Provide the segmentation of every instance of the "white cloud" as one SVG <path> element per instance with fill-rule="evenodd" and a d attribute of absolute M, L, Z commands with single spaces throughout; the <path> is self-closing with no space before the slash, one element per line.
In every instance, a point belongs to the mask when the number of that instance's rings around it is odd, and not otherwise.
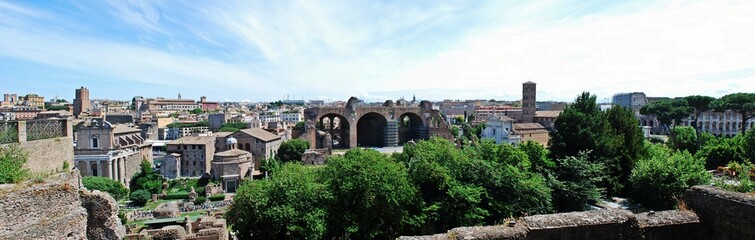
<path fill-rule="evenodd" d="M 504 92 L 520 92 L 522 82 L 530 80 L 538 82 L 539 98 L 569 100 L 585 89 L 606 98 L 617 92 L 632 91 L 644 91 L 651 95 L 682 96 L 694 94 L 721 95 L 721 92 L 748 91 L 755 89 L 754 72 L 747 78 L 700 79 L 695 76 L 755 68 L 755 48 L 751 47 L 755 39 L 755 34 L 750 30 L 755 24 L 755 4 L 748 2 L 733 4 L 722 1 L 709 1 L 700 3 L 662 8 L 619 16 L 589 16 L 573 22 L 565 22 L 542 29 L 533 29 L 528 26 L 513 28 L 505 26 L 495 31 L 471 38 L 454 50 L 444 52 L 421 67 L 407 71 L 383 83 L 393 89 L 434 87 L 452 89 L 484 90 L 494 88 Z"/>

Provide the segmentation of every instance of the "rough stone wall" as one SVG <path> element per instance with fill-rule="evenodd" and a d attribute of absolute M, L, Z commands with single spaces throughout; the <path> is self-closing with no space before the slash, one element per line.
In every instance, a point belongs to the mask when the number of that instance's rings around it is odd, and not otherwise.
<path fill-rule="evenodd" d="M 68 162 L 70 167 L 73 168 L 74 164 L 73 141 L 72 137 L 60 137 L 54 138 L 21 142 L 20 146 L 29 153 L 29 157 L 25 167 L 29 169 L 33 172 L 54 172 L 57 170 L 61 170 L 63 166 L 63 162 Z"/>
<path fill-rule="evenodd" d="M 524 224 L 527 225 L 529 232 L 526 239 L 531 240 L 540 240 L 559 239 L 563 240 L 594 239 L 603 239 L 607 240 L 612 239 L 641 239 L 642 235 L 636 217 L 630 212 L 625 210 L 609 209 L 602 209 L 600 210 L 529 216 L 524 218 Z"/>
<path fill-rule="evenodd" d="M 685 191 L 684 200 L 688 207 L 697 213 L 703 225 L 709 227 L 712 232 L 713 239 L 728 240 L 755 240 L 755 195 L 727 191 L 708 186 L 695 186 Z"/>
<path fill-rule="evenodd" d="M 126 234 L 125 228 L 121 223 L 117 215 L 118 213 L 118 206 L 116 201 L 108 194 L 103 192 L 82 190 L 80 193 L 81 197 L 81 205 L 87 209 L 87 239 L 122 239 Z"/>
<path fill-rule="evenodd" d="M 580 240 L 584 239 L 597 240 L 611 240 L 620 239 L 633 240 L 637 239 L 654 240 L 660 240 L 687 239 L 692 240 L 709 238 L 696 229 L 699 225 L 698 217 L 694 213 L 687 211 L 668 211 L 656 213 L 651 216 L 643 215 L 635 215 L 628 211 L 613 209 L 603 209 L 590 211 L 529 216 L 519 220 L 514 226 L 504 225 L 477 227 L 466 227 L 454 228 L 447 233 L 425 236 L 411 236 L 398 238 L 404 240 L 432 240 L 461 239 L 470 240 L 474 239 L 497 240 Z"/>
<path fill-rule="evenodd" d="M 727 191 L 709 186 L 696 186 L 687 190 L 684 195 L 684 201 L 691 210 L 676 210 L 648 213 L 632 214 L 628 211 L 608 209 L 578 212 L 530 216 L 522 219 L 513 227 L 505 226 L 469 227 L 455 228 L 444 234 L 402 237 L 398 239 L 411 240 L 459 239 L 525 239 L 529 240 L 552 239 L 589 239 L 593 240 L 608 239 L 681 240 L 706 240 L 710 239 L 721 240 L 755 240 L 755 194 L 747 194 Z"/>
<path fill-rule="evenodd" d="M 51 176 L 43 183 L 24 182 L 17 185 L 4 185 L 0 191 L 0 239 L 86 239 L 87 211 L 81 205 L 79 194 L 79 176 L 77 170 L 67 173 L 62 173 Z"/>
<path fill-rule="evenodd" d="M 640 227 L 643 231 L 646 240 L 698 240 L 711 239 L 710 236 L 700 223 L 698 216 L 694 212 L 686 210 L 672 210 L 650 213 L 648 212 L 637 214 L 636 217 Z"/>
<path fill-rule="evenodd" d="M 42 182 L 29 181 L 17 184 L 10 184 L 0 185 L 0 235 L 0 239 L 121 239 L 125 234 L 125 230 L 117 216 L 118 207 L 115 201 L 107 193 L 96 192 L 92 193 L 80 187 L 80 175 L 77 169 L 69 172 L 56 174 L 49 177 Z M 94 235 L 88 233 L 99 233 Z"/>

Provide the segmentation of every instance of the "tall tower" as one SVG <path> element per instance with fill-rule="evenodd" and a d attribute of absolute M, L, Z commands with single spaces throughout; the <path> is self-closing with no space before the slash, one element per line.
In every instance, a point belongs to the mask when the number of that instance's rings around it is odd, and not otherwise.
<path fill-rule="evenodd" d="M 88 89 L 82 86 L 80 89 L 76 89 L 75 92 L 75 97 L 73 103 L 74 106 L 73 113 L 76 118 L 78 118 L 81 113 L 87 111 L 91 109 L 91 102 L 89 98 L 89 93 Z"/>
<path fill-rule="evenodd" d="M 528 82 L 523 83 L 523 87 L 522 108 L 522 120 L 521 122 L 525 123 L 529 123 L 533 122 L 535 116 L 536 110 L 536 83 L 530 81 L 526 81 Z"/>

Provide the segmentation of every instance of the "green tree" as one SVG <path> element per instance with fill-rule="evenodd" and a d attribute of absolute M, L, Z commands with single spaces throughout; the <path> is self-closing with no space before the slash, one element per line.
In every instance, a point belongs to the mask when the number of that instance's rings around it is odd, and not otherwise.
<path fill-rule="evenodd" d="M 221 132 L 236 132 L 242 129 L 246 129 L 248 128 L 248 124 L 243 122 L 228 122 L 230 123 L 225 123 L 221 125 L 218 131 Z"/>
<path fill-rule="evenodd" d="M 693 95 L 685 97 L 688 105 L 694 109 L 694 128 L 699 138 L 699 133 L 700 131 L 698 125 L 698 121 L 700 114 L 701 114 L 711 109 L 711 103 L 716 100 L 715 98 L 708 96 Z M 698 141 L 698 148 L 701 144 Z"/>
<path fill-rule="evenodd" d="M 656 101 L 644 106 L 640 109 L 640 113 L 644 115 L 654 115 L 660 123 L 665 126 L 669 133 L 673 133 L 670 126 L 676 127 L 681 120 L 688 117 L 693 113 L 694 109 L 688 105 L 687 100 L 680 98 L 675 99 L 665 99 Z"/>
<path fill-rule="evenodd" d="M 17 183 L 25 179 L 30 175 L 29 170 L 24 167 L 24 165 L 28 159 L 28 153 L 17 144 L 10 144 L 5 146 L 0 146 L 0 184 L 11 183 Z"/>
<path fill-rule="evenodd" d="M 675 199 L 681 196 L 686 189 L 694 185 L 709 184 L 711 180 L 711 176 L 705 169 L 703 160 L 692 156 L 689 152 L 675 152 L 660 145 L 655 145 L 650 148 L 649 157 L 639 161 L 633 170 L 630 179 L 631 183 L 634 187 L 632 199 L 652 209 L 662 210 L 667 209 L 672 209 L 675 205 Z"/>
<path fill-rule="evenodd" d="M 426 206 L 424 211 L 428 218 L 425 227 L 430 232 L 444 231 L 453 227 L 484 224 L 494 224 L 509 216 L 527 214 L 549 213 L 552 209 L 551 194 L 544 177 L 530 171 L 531 167 L 527 152 L 507 145 L 498 145 L 488 139 L 460 150 L 447 140 L 438 138 L 431 138 L 430 140 L 418 142 L 416 146 L 410 148 L 406 147 L 400 158 L 408 167 L 410 179 L 419 189 Z M 469 194 L 466 198 L 459 198 L 460 191 Z"/>
<path fill-rule="evenodd" d="M 226 218 L 241 239 L 323 239 L 327 229 L 327 213 L 326 203 L 332 199 L 325 184 L 318 181 L 315 170 L 296 164 L 287 163 L 283 165 L 282 169 L 274 174 L 269 180 L 261 181 L 252 181 L 241 186 L 234 197 L 234 203 L 226 214 Z"/>
<path fill-rule="evenodd" d="M 542 144 L 532 141 L 528 141 L 517 146 L 527 154 L 531 167 L 530 171 L 540 174 L 547 178 L 548 176 L 552 175 L 552 170 L 556 167 L 556 163 L 548 157 L 549 151 Z"/>
<path fill-rule="evenodd" d="M 458 138 L 459 137 L 460 129 L 458 126 L 454 125 L 452 125 L 450 130 L 452 135 L 454 138 Z"/>
<path fill-rule="evenodd" d="M 610 174 L 601 185 L 606 188 L 608 194 L 626 195 L 625 187 L 634 164 L 644 153 L 644 140 L 637 120 L 631 110 L 618 106 L 613 107 L 604 112 L 599 111 L 596 102 L 596 96 L 586 92 L 581 95 L 559 115 L 554 124 L 556 131 L 551 135 L 550 144 L 551 159 L 564 159 L 571 156 L 578 156 L 581 152 L 590 151 L 588 158 L 590 162 L 600 163 L 606 167 Z"/>
<path fill-rule="evenodd" d="M 595 95 L 592 95 L 588 92 L 584 92 L 575 100 L 574 104 L 569 105 L 557 118 L 554 124 L 556 131 L 552 133 L 549 142 L 552 159 L 561 159 L 570 156 L 576 156 L 582 151 L 593 150 L 597 148 L 597 142 L 603 131 L 605 122 L 600 118 Z"/>
<path fill-rule="evenodd" d="M 131 199 L 132 203 L 138 206 L 144 206 L 151 198 L 151 193 L 148 191 L 142 189 L 131 192 L 130 197 L 130 201 Z"/>
<path fill-rule="evenodd" d="M 610 177 L 607 178 L 609 184 L 608 189 L 609 193 L 624 195 L 628 194 L 625 187 L 635 163 L 645 154 L 645 150 L 644 137 L 640 128 L 639 122 L 632 111 L 626 108 L 619 106 L 614 106 L 605 112 L 606 125 L 603 126 L 608 130 L 601 134 L 601 142 L 595 152 L 599 154 L 599 159 L 604 159 L 602 162 L 610 172 Z"/>
<path fill-rule="evenodd" d="M 461 124 L 465 122 L 465 120 L 464 116 L 457 116 L 452 119 L 454 119 L 454 123 L 457 124 Z"/>
<path fill-rule="evenodd" d="M 669 144 L 673 149 L 681 151 L 688 151 L 693 154 L 697 153 L 698 147 L 698 141 L 695 129 L 691 127 L 680 127 L 673 129 L 672 137 L 669 142 Z"/>
<path fill-rule="evenodd" d="M 156 194 L 161 192 L 162 188 L 163 177 L 156 172 L 152 167 L 152 164 L 146 160 L 143 160 L 140 165 L 140 172 L 133 176 L 130 182 L 130 188 L 132 192 L 138 190 L 145 190 L 152 194 Z"/>
<path fill-rule="evenodd" d="M 303 154 L 310 146 L 309 142 L 299 139 L 292 139 L 281 144 L 278 150 L 277 158 L 284 162 L 300 162 Z"/>
<path fill-rule="evenodd" d="M 695 156 L 704 160 L 706 169 L 715 169 L 720 166 L 726 166 L 729 162 L 736 161 L 740 161 L 745 158 L 745 152 L 743 147 L 745 143 L 743 138 L 740 134 L 732 138 L 722 137 L 715 137 L 706 141 Z"/>
<path fill-rule="evenodd" d="M 343 156 L 334 156 L 330 158 L 327 166 L 322 169 L 322 175 L 323 181 L 333 198 L 328 205 L 328 228 L 329 238 L 371 239 L 384 238 L 395 238 L 402 234 L 409 234 L 422 223 L 420 213 L 421 202 L 418 197 L 416 188 L 410 183 L 406 169 L 403 165 L 374 150 L 351 149 Z"/>
<path fill-rule="evenodd" d="M 117 200 L 124 199 L 130 191 L 126 188 L 119 182 L 106 177 L 87 176 L 82 178 L 82 183 L 84 187 L 90 190 L 97 190 L 109 193 L 113 198 Z"/>
<path fill-rule="evenodd" d="M 755 161 L 755 128 L 750 128 L 745 134 L 742 143 L 744 158 L 748 159 L 752 162 L 753 161 Z"/>
<path fill-rule="evenodd" d="M 741 121 L 743 125 L 741 129 L 741 133 L 745 134 L 747 128 L 745 124 L 751 118 L 755 117 L 755 93 L 736 93 L 732 94 L 726 95 L 710 104 L 718 111 L 730 110 L 739 113 L 741 116 Z"/>
<path fill-rule="evenodd" d="M 557 181 L 553 182 L 553 197 L 554 205 L 559 212 L 576 211 L 582 211 L 587 209 L 587 204 L 599 200 L 603 189 L 599 185 L 603 180 L 607 178 L 608 173 L 603 165 L 599 163 L 592 163 L 587 160 L 587 153 L 583 153 L 576 157 L 572 156 L 557 160 L 558 166 L 556 170 Z"/>
<path fill-rule="evenodd" d="M 203 110 L 200 108 L 194 108 L 196 109 L 192 109 L 190 112 L 190 113 L 195 114 L 199 114 L 203 113 Z"/>

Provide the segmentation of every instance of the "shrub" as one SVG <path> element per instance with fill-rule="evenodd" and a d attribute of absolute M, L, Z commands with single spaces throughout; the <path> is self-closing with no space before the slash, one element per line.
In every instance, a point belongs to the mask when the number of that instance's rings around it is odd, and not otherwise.
<path fill-rule="evenodd" d="M 188 199 L 189 195 L 189 193 L 179 192 L 181 193 L 172 193 L 168 194 L 163 198 L 166 199 L 170 200 L 183 199 Z"/>
<path fill-rule="evenodd" d="M 82 183 L 84 187 L 90 190 L 97 190 L 101 191 L 106 192 L 112 196 L 113 198 L 117 200 L 125 198 L 128 194 L 128 190 L 119 182 L 105 177 L 87 176 L 82 179 Z"/>
<path fill-rule="evenodd" d="M 11 183 L 16 183 L 21 181 L 27 178 L 30 174 L 29 170 L 23 167 L 28 159 L 28 153 L 21 148 L 19 144 L 12 144 L 5 147 L 0 147 L 0 184 Z"/>
<path fill-rule="evenodd" d="M 143 190 L 136 190 L 130 194 L 130 199 L 135 205 L 140 206 L 144 206 L 151 198 L 151 194 L 149 191 Z"/>
<path fill-rule="evenodd" d="M 221 193 L 222 194 L 219 194 L 213 195 L 209 197 L 209 200 L 214 202 L 215 201 L 220 201 L 225 200 L 225 195 Z"/>
<path fill-rule="evenodd" d="M 702 159 L 693 157 L 689 152 L 670 152 L 667 148 L 656 145 L 650 149 L 649 157 L 639 161 L 634 168 L 630 177 L 630 181 L 634 190 L 632 196 L 634 200 L 652 209 L 671 209 L 676 205 L 674 199 L 682 195 L 683 191 L 694 185 L 707 184 L 711 181 L 711 176 L 705 169 L 704 163 Z"/>
<path fill-rule="evenodd" d="M 206 203 L 206 197 L 200 196 L 201 197 L 197 197 L 194 202 L 195 205 L 200 205 L 204 203 L 205 201 Z"/>

